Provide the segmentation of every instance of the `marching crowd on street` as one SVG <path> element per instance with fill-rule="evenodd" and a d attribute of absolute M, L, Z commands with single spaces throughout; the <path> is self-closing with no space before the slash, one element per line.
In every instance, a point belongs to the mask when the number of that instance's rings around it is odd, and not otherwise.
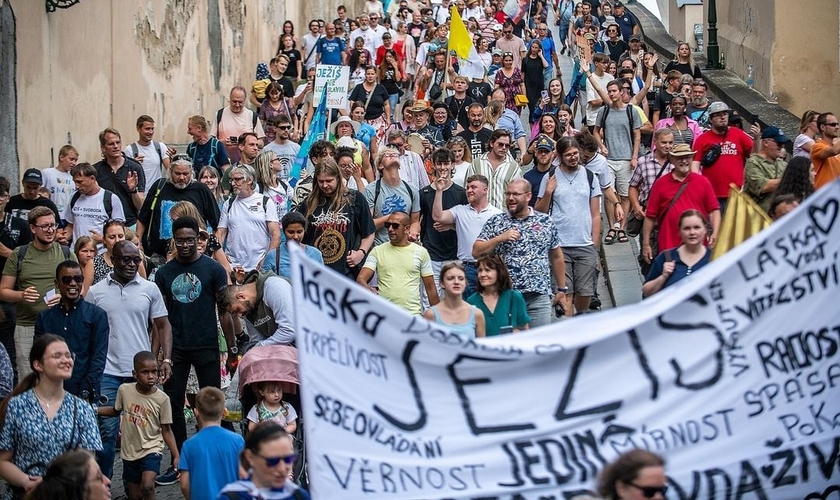
<path fill-rule="evenodd" d="M 4 498 L 108 499 L 118 451 L 128 499 L 155 499 L 155 485 L 179 484 L 185 498 L 306 499 L 309 494 L 292 480 L 299 402 L 286 403 L 280 382 L 257 385 L 244 439 L 223 420 L 232 373 L 246 347 L 293 346 L 296 338 L 288 246 L 293 240 L 311 258 L 413 315 L 421 315 L 466 338 L 511 334 L 598 309 L 599 245 L 624 245 L 638 236 L 645 297 L 659 292 L 709 262 L 733 184 L 776 220 L 840 174 L 840 128 L 832 112 L 805 111 L 798 132 L 746 124 L 724 103 L 707 99 L 707 85 L 687 43 L 678 44 L 676 58 L 665 65 L 646 47 L 639 25 L 620 0 L 534 0 L 512 9 L 502 0 L 368 1 L 354 17 L 341 5 L 332 20 L 313 19 L 301 36 L 287 20 L 268 61 L 230 90 L 228 104 L 209 118 L 193 115 L 187 121 L 188 146 L 181 152 L 155 139 L 155 117 L 140 115 L 132 139 L 109 126 L 100 133 L 101 158 L 83 162 L 73 145 L 61 147 L 56 167 L 23 171 L 21 193 L 10 197 L 14 179 L 0 178 L 0 308 L 0 426 L 0 476 L 8 485 Z M 604 471 L 597 493 L 608 498 L 665 498 L 664 462 L 652 453 L 630 452 Z M 349 108 L 332 111 L 326 136 L 300 151 L 319 105 L 313 99 L 316 65 L 346 65 L 350 69 Z M 453 22 L 463 22 L 475 49 L 467 60 L 456 57 L 448 46 Z M 186 411 L 194 413 L 201 430 L 188 440 Z M 562 75 L 560 58 L 569 58 L 574 74 Z M 302 158 L 307 163 L 299 175 L 294 164 Z M 167 448 L 170 468 L 160 470 Z"/>

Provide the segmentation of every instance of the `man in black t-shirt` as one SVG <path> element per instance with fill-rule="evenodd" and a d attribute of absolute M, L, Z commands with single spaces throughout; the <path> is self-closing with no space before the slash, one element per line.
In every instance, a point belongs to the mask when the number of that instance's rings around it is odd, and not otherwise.
<path fill-rule="evenodd" d="M 472 158 L 476 158 L 482 155 L 488 151 L 488 143 L 492 132 L 488 129 L 484 127 L 485 119 L 483 106 L 478 103 L 473 103 L 468 107 L 469 127 L 457 135 L 465 139 L 470 149 Z"/>
<path fill-rule="evenodd" d="M 421 230 L 420 237 L 423 247 L 426 248 L 431 258 L 436 288 L 439 290 L 439 273 L 444 262 L 458 260 L 457 251 L 457 236 L 453 226 L 444 230 L 436 228 L 432 213 L 436 191 L 441 188 L 443 209 L 447 210 L 454 206 L 467 203 L 465 189 L 452 181 L 454 154 L 450 149 L 441 148 L 435 150 L 432 155 L 432 160 L 437 180 L 434 185 L 426 186 L 420 190 L 420 198 Z"/>
<path fill-rule="evenodd" d="M 38 206 L 43 206 L 48 208 L 53 211 L 56 217 L 56 221 L 61 221 L 61 217 L 55 204 L 48 198 L 41 197 L 38 192 L 43 183 L 41 172 L 35 168 L 30 168 L 25 171 L 22 180 L 23 189 L 21 193 L 14 196 L 10 197 L 5 205 L 4 212 L 10 215 L 10 216 L 23 222 L 24 231 L 29 241 L 32 241 L 33 236 L 29 228 L 28 217 L 29 212 L 34 208 Z M 6 192 L 8 195 L 8 188 Z"/>
<path fill-rule="evenodd" d="M 179 451 L 187 437 L 184 413 L 184 397 L 190 366 L 194 366 L 199 387 L 211 386 L 219 388 L 221 384 L 219 364 L 219 344 L 216 315 L 218 293 L 226 289 L 227 277 L 224 268 L 216 261 L 198 252 L 197 241 L 199 230 L 197 221 L 191 217 L 181 217 L 172 223 L 176 252 L 176 257 L 157 269 L 155 282 L 164 298 L 172 331 L 171 376 L 164 384 L 164 390 L 169 397 L 172 408 L 172 429 Z M 228 361 L 233 361 L 238 354 L 233 319 L 226 311 L 219 311 L 219 318 L 227 343 L 229 355 Z"/>

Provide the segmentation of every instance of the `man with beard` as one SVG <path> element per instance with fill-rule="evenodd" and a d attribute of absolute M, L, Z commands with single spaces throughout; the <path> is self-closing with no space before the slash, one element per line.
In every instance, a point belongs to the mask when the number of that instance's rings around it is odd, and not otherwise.
<path fill-rule="evenodd" d="M 475 259 L 486 253 L 496 253 L 504 260 L 509 270 L 514 289 L 520 291 L 525 299 L 532 328 L 550 324 L 552 304 L 565 303 L 566 273 L 563 253 L 557 227 L 547 214 L 536 212 L 529 205 L 531 194 L 531 184 L 525 179 L 518 178 L 510 181 L 504 194 L 507 205 L 507 212 L 495 215 L 486 222 L 473 246 L 472 255 Z M 552 284 L 549 269 L 553 272 L 555 280 L 559 287 L 556 293 L 552 293 Z"/>
<path fill-rule="evenodd" d="M 348 189 L 342 181 L 341 173 L 337 164 L 332 158 L 323 158 L 316 163 L 313 175 L 314 182 L 311 192 L 295 210 L 303 214 L 307 222 L 303 243 L 317 248 L 321 253 L 325 264 L 337 272 L 352 279 L 357 276 L 365 259 L 373 244 L 376 231 L 368 203 L 362 193 Z"/>
<path fill-rule="evenodd" d="M 692 84 L 691 101 L 687 107 L 686 112 L 689 118 L 697 122 L 700 127 L 705 131 L 711 128 L 709 117 L 709 105 L 711 104 L 707 96 L 707 85 L 704 80 L 695 79 Z"/>
<path fill-rule="evenodd" d="M 472 158 L 477 158 L 487 152 L 487 146 L 489 142 L 492 131 L 484 126 L 485 122 L 484 106 L 478 103 L 470 104 L 467 111 L 469 122 L 469 126 L 457 135 L 465 139 L 470 149 Z"/>
<path fill-rule="evenodd" d="M 207 224 L 215 231 L 218 225 L 220 214 L 219 207 L 212 192 L 207 186 L 194 180 L 194 168 L 187 158 L 176 157 L 168 172 L 168 178 L 161 178 L 148 189 L 150 194 L 146 199 L 138 215 L 137 234 L 140 235 L 143 246 L 148 255 L 153 256 L 161 263 L 165 262 L 172 236 L 172 221 L 169 215 L 170 210 L 178 201 L 188 201 L 195 205 Z"/>
<path fill-rule="evenodd" d="M 32 209 L 28 214 L 29 228 L 34 237 L 31 243 L 17 247 L 8 257 L 0 281 L 0 300 L 16 305 L 17 322 L 15 329 L 16 360 L 19 380 L 31 373 L 29 358 L 34 336 L 34 325 L 38 313 L 57 304 L 61 297 L 54 292 L 54 271 L 58 264 L 66 260 L 77 260 L 75 254 L 67 247 L 56 242 L 57 219 L 52 209 L 40 206 Z"/>
<path fill-rule="evenodd" d="M 410 241 L 409 234 L 410 218 L 408 214 L 402 211 L 396 211 L 389 214 L 384 225 L 387 231 L 389 242 L 378 246 L 372 249 L 356 281 L 366 287 L 376 272 L 377 274 L 378 294 L 414 315 L 419 315 L 422 311 L 419 290 L 422 283 L 431 305 L 439 304 L 439 297 L 435 288 L 431 261 L 427 249 Z"/>
<path fill-rule="evenodd" d="M 153 283 L 139 276 L 137 271 L 142 260 L 139 250 L 132 242 L 122 240 L 116 243 L 112 250 L 113 273 L 91 287 L 86 300 L 105 311 L 110 332 L 114 333 L 107 342 L 107 356 L 104 362 L 104 371 L 96 393 L 107 398 L 111 405 L 115 400 L 119 386 L 134 380 L 132 375 L 134 354 L 141 351 L 162 352 L 160 383 L 165 383 L 171 375 L 173 365 L 172 356 L 172 332 L 166 307 L 160 291 Z M 112 477 L 116 440 L 119 428 L 119 417 L 100 417 L 100 432 L 103 443 L 103 450 L 97 453 L 97 461 L 105 476 Z M 151 340 L 147 329 L 150 321 L 154 325 Z"/>
<path fill-rule="evenodd" d="M 197 241 L 199 233 L 198 221 L 190 217 L 181 217 L 173 222 L 173 238 L 176 250 L 176 257 L 157 269 L 155 282 L 164 298 L 172 329 L 172 375 L 163 387 L 171 402 L 173 417 L 172 429 L 179 451 L 187 437 L 184 413 L 184 398 L 190 367 L 194 366 L 199 388 L 210 386 L 219 388 L 221 384 L 219 364 L 219 346 L 216 297 L 227 285 L 227 275 L 221 264 L 198 252 Z M 230 362 L 236 358 L 238 352 L 232 319 L 226 311 L 220 309 L 219 318 L 228 348 Z"/>
<path fill-rule="evenodd" d="M 300 149 L 300 145 L 290 140 L 290 135 L 292 127 L 292 122 L 290 118 L 284 114 L 280 114 L 273 118 L 270 123 L 274 127 L 275 133 L 275 140 L 264 147 L 262 151 L 270 151 L 276 154 L 281 163 L 281 168 L 279 176 L 283 181 L 288 183 L 289 175 L 291 168 Z"/>
<path fill-rule="evenodd" d="M 115 194 L 121 202 L 125 217 L 124 219 L 126 226 L 135 226 L 137 214 L 144 200 L 146 188 L 145 174 L 141 165 L 134 160 L 127 157 L 122 150 L 121 136 L 118 131 L 112 128 L 107 128 L 98 135 L 103 159 L 92 166 L 96 169 L 96 179 L 100 187 Z"/>
<path fill-rule="evenodd" d="M 816 175 L 814 182 L 815 189 L 818 189 L 840 176 L 840 141 L 836 140 L 840 134 L 840 130 L 837 117 L 832 112 L 825 112 L 817 116 L 817 125 L 821 138 L 814 143 L 810 153 Z"/>
<path fill-rule="evenodd" d="M 542 178 L 539 197 L 534 208 L 539 211 L 550 215 L 557 228 L 558 234 L 563 243 L 562 250 L 565 260 L 566 283 L 572 287 L 562 290 L 570 302 L 564 302 L 565 316 L 572 316 L 575 312 L 582 313 L 589 309 L 591 299 L 596 290 L 596 277 L 598 262 L 597 243 L 599 239 L 601 227 L 600 205 L 601 191 L 598 181 L 580 163 L 580 147 L 575 139 L 563 136 L 557 144 L 556 151 L 560 161 L 560 167 Z"/>
<path fill-rule="evenodd" d="M 68 260 L 60 263 L 56 269 L 55 288 L 61 298 L 57 305 L 39 313 L 36 319 L 34 335 L 38 336 L 48 333 L 59 333 L 65 340 L 71 352 L 76 355 L 71 378 L 64 382 L 65 389 L 72 394 L 92 402 L 98 400 L 101 379 L 105 366 L 109 337 L 109 326 L 105 311 L 82 298 L 82 291 L 84 278 L 80 265 L 76 262 Z"/>
<path fill-rule="evenodd" d="M 694 146 L 696 154 L 690 170 L 707 178 L 710 182 L 720 205 L 720 213 L 725 213 L 727 203 L 729 198 L 730 184 L 735 184 L 738 189 L 742 187 L 744 180 L 744 165 L 756 145 L 752 138 L 739 127 L 729 127 L 729 106 L 722 102 L 713 102 L 709 108 L 711 130 L 705 132 L 695 139 Z M 718 159 L 711 164 L 703 165 L 703 156 L 713 148 L 719 149 Z M 755 135 L 760 134 L 760 130 L 755 123 L 751 128 L 751 132 Z M 674 229 L 678 224 L 674 223 Z"/>
<path fill-rule="evenodd" d="M 260 272 L 254 271 L 247 274 L 242 283 L 231 284 L 221 291 L 217 298 L 219 307 L 229 313 L 243 318 L 251 340 L 258 341 L 257 345 L 291 345 L 295 342 L 293 293 L 291 283 L 271 272 Z"/>

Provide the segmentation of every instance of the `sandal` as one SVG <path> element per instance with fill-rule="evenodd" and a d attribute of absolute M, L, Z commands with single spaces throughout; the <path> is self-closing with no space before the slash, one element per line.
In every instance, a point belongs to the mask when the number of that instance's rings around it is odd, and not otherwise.
<path fill-rule="evenodd" d="M 618 236 L 617 241 L 621 243 L 625 243 L 629 241 L 629 240 L 624 230 L 618 230 Z"/>
<path fill-rule="evenodd" d="M 614 229 L 610 229 L 607 233 L 604 240 L 604 243 L 608 245 L 615 243 L 617 236 L 617 231 Z"/>

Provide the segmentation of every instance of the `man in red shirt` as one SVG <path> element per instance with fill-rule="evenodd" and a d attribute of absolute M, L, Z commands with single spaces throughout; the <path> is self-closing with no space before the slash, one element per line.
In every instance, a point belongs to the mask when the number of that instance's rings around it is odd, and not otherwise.
<path fill-rule="evenodd" d="M 711 222 L 712 230 L 708 240 L 708 246 L 714 246 L 719 231 L 721 220 L 720 205 L 710 182 L 707 178 L 691 171 L 692 158 L 695 154 L 688 145 L 681 144 L 674 147 L 669 154 L 669 160 L 673 167 L 672 173 L 664 175 L 655 181 L 651 189 L 642 230 L 642 255 L 649 264 L 658 251 L 677 247 L 682 243 L 678 228 L 680 214 L 688 209 L 696 209 L 703 213 L 704 217 Z M 652 247 L 651 235 L 655 226 L 659 228 L 657 249 Z"/>
<path fill-rule="evenodd" d="M 755 145 L 753 139 L 738 127 L 729 127 L 728 120 L 730 108 L 724 102 L 713 102 L 709 107 L 709 118 L 711 129 L 697 137 L 693 145 L 696 152 L 691 168 L 692 172 L 700 173 L 709 180 L 719 201 L 721 212 L 725 212 L 729 194 L 729 186 L 732 182 L 739 188 L 743 186 L 745 162 L 752 153 Z M 703 165 L 702 161 L 709 149 L 720 147 L 720 156 L 712 165 Z"/>
<path fill-rule="evenodd" d="M 834 141 L 840 134 L 840 128 L 837 117 L 831 113 L 821 113 L 817 119 L 817 124 L 821 139 L 815 141 L 810 153 L 812 162 L 816 173 L 814 184 L 816 190 L 840 176 L 840 141 Z"/>

